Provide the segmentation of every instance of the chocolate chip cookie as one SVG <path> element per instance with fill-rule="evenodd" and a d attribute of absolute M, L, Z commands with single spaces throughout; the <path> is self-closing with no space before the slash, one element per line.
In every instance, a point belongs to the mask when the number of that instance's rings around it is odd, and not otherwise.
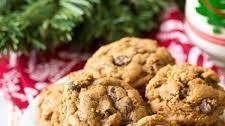
<path fill-rule="evenodd" d="M 156 115 L 147 116 L 141 119 L 136 123 L 133 125 L 130 126 L 180 126 L 175 122 L 170 122 L 165 119 L 162 115 L 160 115 L 154 114 Z"/>
<path fill-rule="evenodd" d="M 109 77 L 104 77 L 96 79 L 91 74 L 81 73 L 73 73 L 68 76 L 70 82 L 67 83 L 63 94 L 61 109 L 61 113 L 63 120 L 63 124 L 66 126 L 121 126 L 134 123 L 143 117 L 147 116 L 147 111 L 142 98 L 139 94 L 138 91 L 133 88 L 129 85 L 122 81 L 121 80 Z"/>
<path fill-rule="evenodd" d="M 155 74 L 160 68 L 168 64 L 174 64 L 174 60 L 168 51 L 164 48 L 158 47 L 156 41 L 148 39 L 144 39 L 132 37 L 127 37 L 119 40 L 110 44 L 103 46 L 95 52 L 93 56 L 88 60 L 84 68 L 86 72 L 87 71 L 91 73 L 96 77 L 110 76 L 115 78 L 122 79 L 133 87 L 140 87 L 147 84 L 148 82 Z"/>
<path fill-rule="evenodd" d="M 60 126 L 62 125 L 61 120 L 60 114 L 58 110 L 59 110 L 59 107 L 58 107 L 61 103 L 62 93 L 63 95 L 64 85 L 62 84 L 58 85 L 51 85 L 46 88 L 41 92 L 39 96 L 38 101 L 36 108 L 36 114 L 38 125 L 39 126 Z"/>
<path fill-rule="evenodd" d="M 225 126 L 225 121 L 221 119 L 222 120 L 217 121 L 214 125 L 213 123 L 213 126 Z"/>
<path fill-rule="evenodd" d="M 205 69 L 201 67 L 193 66 L 189 64 L 182 64 L 178 65 L 173 65 L 175 66 L 168 65 L 160 70 L 153 79 L 152 78 L 146 88 L 146 96 L 151 107 L 153 112 L 165 116 L 168 120 L 173 121 L 178 121 L 182 125 L 203 125 L 205 126 L 212 125 L 219 120 L 219 115 L 222 114 L 225 107 L 225 103 L 224 101 L 225 97 L 225 93 L 223 89 L 218 85 L 218 77 L 213 71 L 209 69 Z"/>

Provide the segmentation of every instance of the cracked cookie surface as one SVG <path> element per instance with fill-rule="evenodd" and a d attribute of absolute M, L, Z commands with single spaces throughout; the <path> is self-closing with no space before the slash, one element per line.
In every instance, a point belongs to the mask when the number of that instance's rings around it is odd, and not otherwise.
<path fill-rule="evenodd" d="M 140 87 L 147 84 L 148 82 L 155 74 L 160 68 L 169 64 L 174 64 L 174 60 L 167 50 L 163 48 L 157 46 L 156 41 L 148 39 L 144 39 L 132 37 L 126 37 L 107 45 L 103 46 L 96 51 L 93 55 L 87 62 L 84 68 L 86 72 L 87 71 L 91 73 L 96 77 L 101 77 L 106 76 L 118 78 L 123 80 L 129 84 L 133 87 Z"/>
<path fill-rule="evenodd" d="M 188 64 L 181 64 L 179 65 L 173 65 L 175 66 L 168 65 L 160 70 L 156 75 L 149 83 L 146 88 L 146 96 L 151 107 L 153 112 L 156 113 L 161 114 L 171 121 L 175 120 L 181 124 L 190 125 L 212 125 L 219 120 L 219 115 L 223 112 L 225 104 L 224 100 L 225 96 L 224 90 L 218 85 L 218 76 L 211 70 L 200 67 L 193 66 Z"/>
<path fill-rule="evenodd" d="M 63 124 L 66 126 L 121 126 L 134 123 L 143 117 L 147 115 L 147 111 L 143 101 L 137 90 L 136 90 L 129 85 L 122 81 L 121 80 L 109 77 L 105 77 L 97 79 L 90 74 L 81 74 L 73 73 L 68 76 L 70 81 L 65 87 L 64 93 L 63 95 L 61 109 L 61 113 L 63 120 Z"/>
<path fill-rule="evenodd" d="M 37 105 L 36 106 L 36 114 L 37 118 L 38 126 L 62 126 L 61 119 L 59 111 L 59 105 L 61 104 L 61 100 L 64 89 L 64 85 L 63 84 L 59 84 L 57 85 L 51 85 L 46 88 L 41 92 L 39 96 Z"/>

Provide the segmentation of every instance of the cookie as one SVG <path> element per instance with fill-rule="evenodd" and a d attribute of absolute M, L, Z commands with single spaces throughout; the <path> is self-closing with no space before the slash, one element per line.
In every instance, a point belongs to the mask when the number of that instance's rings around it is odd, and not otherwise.
<path fill-rule="evenodd" d="M 93 75 L 84 73 L 73 73 L 68 76 L 70 82 L 66 84 L 62 99 L 61 112 L 64 126 L 115 126 L 131 124 L 136 122 L 143 117 L 147 116 L 147 111 L 143 101 L 137 90 L 136 90 L 126 83 L 118 79 L 107 77 L 98 78 L 98 79 L 94 78 Z"/>
<path fill-rule="evenodd" d="M 214 125 L 213 123 L 213 126 L 225 126 L 225 121 L 221 119 L 222 120 L 217 121 Z"/>
<path fill-rule="evenodd" d="M 58 110 L 59 110 L 59 105 L 61 104 L 61 100 L 64 88 L 64 85 L 62 84 L 58 84 L 60 85 L 51 85 L 46 88 L 40 93 L 36 107 L 36 114 L 38 125 L 39 126 L 60 126 L 62 125 L 61 120 L 60 114 Z"/>
<path fill-rule="evenodd" d="M 209 69 L 205 69 L 201 67 L 193 66 L 189 64 L 182 64 L 178 65 L 173 66 L 169 65 L 161 69 L 156 75 L 153 79 L 152 78 L 146 88 L 146 96 L 153 112 L 165 116 L 168 120 L 173 121 L 177 121 L 183 125 L 211 125 L 215 123 L 215 122 L 219 120 L 219 115 L 222 114 L 225 107 L 225 103 L 224 101 L 225 97 L 225 93 L 223 89 L 218 85 L 218 77 L 213 71 Z"/>
<path fill-rule="evenodd" d="M 91 58 L 87 62 L 84 68 L 85 71 L 92 73 L 96 77 L 100 77 L 107 76 L 122 79 L 133 87 L 137 88 L 147 84 L 148 82 L 155 74 L 160 68 L 168 64 L 174 64 L 174 60 L 168 51 L 164 48 L 158 47 L 156 41 L 148 39 L 144 39 L 132 37 L 127 37 L 119 40 L 110 44 L 103 46 L 95 52 Z"/>
<path fill-rule="evenodd" d="M 147 116 L 141 119 L 136 123 L 133 125 L 129 125 L 132 126 L 179 126 L 178 124 L 174 122 L 170 122 L 166 120 L 163 116 L 155 114 L 156 115 Z"/>

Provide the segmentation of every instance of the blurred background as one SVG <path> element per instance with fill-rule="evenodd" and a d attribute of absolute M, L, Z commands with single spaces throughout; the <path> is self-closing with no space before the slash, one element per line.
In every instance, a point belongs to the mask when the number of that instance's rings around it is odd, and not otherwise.
<path fill-rule="evenodd" d="M 157 28 L 160 15 L 166 7 L 177 3 L 183 12 L 185 1 L 181 0 L 174 1 L 174 0 L 116 0 L 111 1 L 105 0 L 0 0 L 0 51 L 10 51 L 8 50 L 18 51 L 27 54 L 33 49 L 41 51 L 51 51 L 59 46 L 67 43 L 72 46 L 76 46 L 86 51 L 95 46 L 108 43 L 125 36 L 139 36 L 144 32 Z"/>

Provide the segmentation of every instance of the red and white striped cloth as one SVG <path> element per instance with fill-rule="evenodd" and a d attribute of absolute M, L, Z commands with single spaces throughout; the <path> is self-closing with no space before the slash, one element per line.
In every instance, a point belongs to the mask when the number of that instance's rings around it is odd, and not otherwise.
<path fill-rule="evenodd" d="M 72 50 L 68 47 L 64 47 L 56 50 L 54 53 L 43 54 L 39 54 L 33 50 L 30 54 L 29 57 L 11 52 L 10 57 L 1 56 L 0 61 L 0 91 L 6 99 L 10 102 L 13 107 L 13 112 L 21 113 L 38 93 L 39 93 L 41 89 L 49 84 L 54 82 L 68 73 L 72 71 L 78 70 L 82 68 L 85 62 L 88 57 L 88 55 L 72 49 Z M 174 7 L 167 10 L 162 17 L 161 24 L 158 31 L 155 35 L 149 33 L 147 37 L 156 39 L 159 41 L 159 45 L 167 48 L 171 53 L 176 60 L 177 63 L 188 62 L 192 64 L 201 66 L 215 70 L 220 76 L 222 84 L 225 84 L 224 74 L 222 74 L 221 70 L 217 67 L 210 61 L 208 56 L 202 52 L 199 48 L 192 45 L 184 29 L 183 15 L 179 11 L 178 9 Z"/>

